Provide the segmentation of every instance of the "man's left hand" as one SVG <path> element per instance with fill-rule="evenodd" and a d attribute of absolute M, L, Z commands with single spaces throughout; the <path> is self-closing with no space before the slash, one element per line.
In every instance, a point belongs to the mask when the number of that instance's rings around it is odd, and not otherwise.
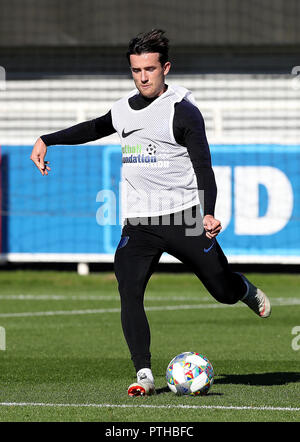
<path fill-rule="evenodd" d="M 206 236 L 211 239 L 217 236 L 221 230 L 222 229 L 221 222 L 218 220 L 213 217 L 215 216 L 209 215 L 205 215 L 203 219 L 203 225 L 206 232 Z"/>

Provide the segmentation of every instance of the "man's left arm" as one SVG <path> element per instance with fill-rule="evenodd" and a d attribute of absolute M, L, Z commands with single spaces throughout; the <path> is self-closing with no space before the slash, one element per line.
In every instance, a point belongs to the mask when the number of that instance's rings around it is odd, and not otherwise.
<path fill-rule="evenodd" d="M 206 136 L 204 120 L 198 108 L 186 100 L 183 100 L 175 106 L 175 110 L 173 126 L 174 136 L 178 144 L 185 146 L 188 152 L 194 169 L 197 180 L 198 188 L 200 192 L 199 197 L 202 206 L 203 214 L 203 222 L 207 237 L 212 238 L 218 235 L 222 227 L 220 221 L 214 217 L 217 189 L 214 172 L 212 168 L 210 151 Z"/>

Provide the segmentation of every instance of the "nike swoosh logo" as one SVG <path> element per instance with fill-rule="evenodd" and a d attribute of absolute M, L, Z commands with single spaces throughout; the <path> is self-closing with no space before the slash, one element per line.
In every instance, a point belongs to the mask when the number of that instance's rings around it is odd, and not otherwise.
<path fill-rule="evenodd" d="M 137 129 L 127 132 L 126 133 L 124 128 L 122 132 L 122 137 L 125 138 L 137 131 L 143 130 L 143 128 L 139 129 Z"/>
<path fill-rule="evenodd" d="M 206 249 L 207 248 L 204 248 L 204 252 L 207 253 L 211 250 L 215 243 L 215 239 L 213 239 L 213 241 L 210 247 Z"/>

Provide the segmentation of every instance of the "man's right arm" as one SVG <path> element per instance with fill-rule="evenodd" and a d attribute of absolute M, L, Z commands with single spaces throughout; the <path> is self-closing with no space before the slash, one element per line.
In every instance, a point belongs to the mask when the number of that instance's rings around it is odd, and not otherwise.
<path fill-rule="evenodd" d="M 44 161 L 47 151 L 47 146 L 54 145 L 71 145 L 82 144 L 108 136 L 116 132 L 115 128 L 113 127 L 111 114 L 110 110 L 108 113 L 95 119 L 80 123 L 65 129 L 56 132 L 41 136 L 36 142 L 33 148 L 30 159 L 31 159 L 40 171 L 42 175 L 48 175 L 48 171 L 50 171 L 49 162 Z"/>
<path fill-rule="evenodd" d="M 111 110 L 106 114 L 98 118 L 80 123 L 65 129 L 56 132 L 41 136 L 42 141 L 48 146 L 53 145 L 71 145 L 82 144 L 99 139 L 112 134 L 116 132 L 112 124 Z"/>

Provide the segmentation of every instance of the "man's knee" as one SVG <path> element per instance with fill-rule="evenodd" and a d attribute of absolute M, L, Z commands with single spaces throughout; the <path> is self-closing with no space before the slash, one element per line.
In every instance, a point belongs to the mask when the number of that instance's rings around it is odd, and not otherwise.
<path fill-rule="evenodd" d="M 143 300 L 145 287 L 144 286 L 144 278 L 133 277 L 129 275 L 122 274 L 117 276 L 118 284 L 118 288 L 120 296 L 122 301 L 127 302 L 138 302 Z"/>
<path fill-rule="evenodd" d="M 219 302 L 225 304 L 229 304 L 231 305 L 237 303 L 241 296 L 239 289 L 236 285 L 234 279 L 233 280 L 230 274 L 228 275 L 224 275 L 213 278 L 209 280 L 206 284 L 206 286 L 211 295 Z"/>

